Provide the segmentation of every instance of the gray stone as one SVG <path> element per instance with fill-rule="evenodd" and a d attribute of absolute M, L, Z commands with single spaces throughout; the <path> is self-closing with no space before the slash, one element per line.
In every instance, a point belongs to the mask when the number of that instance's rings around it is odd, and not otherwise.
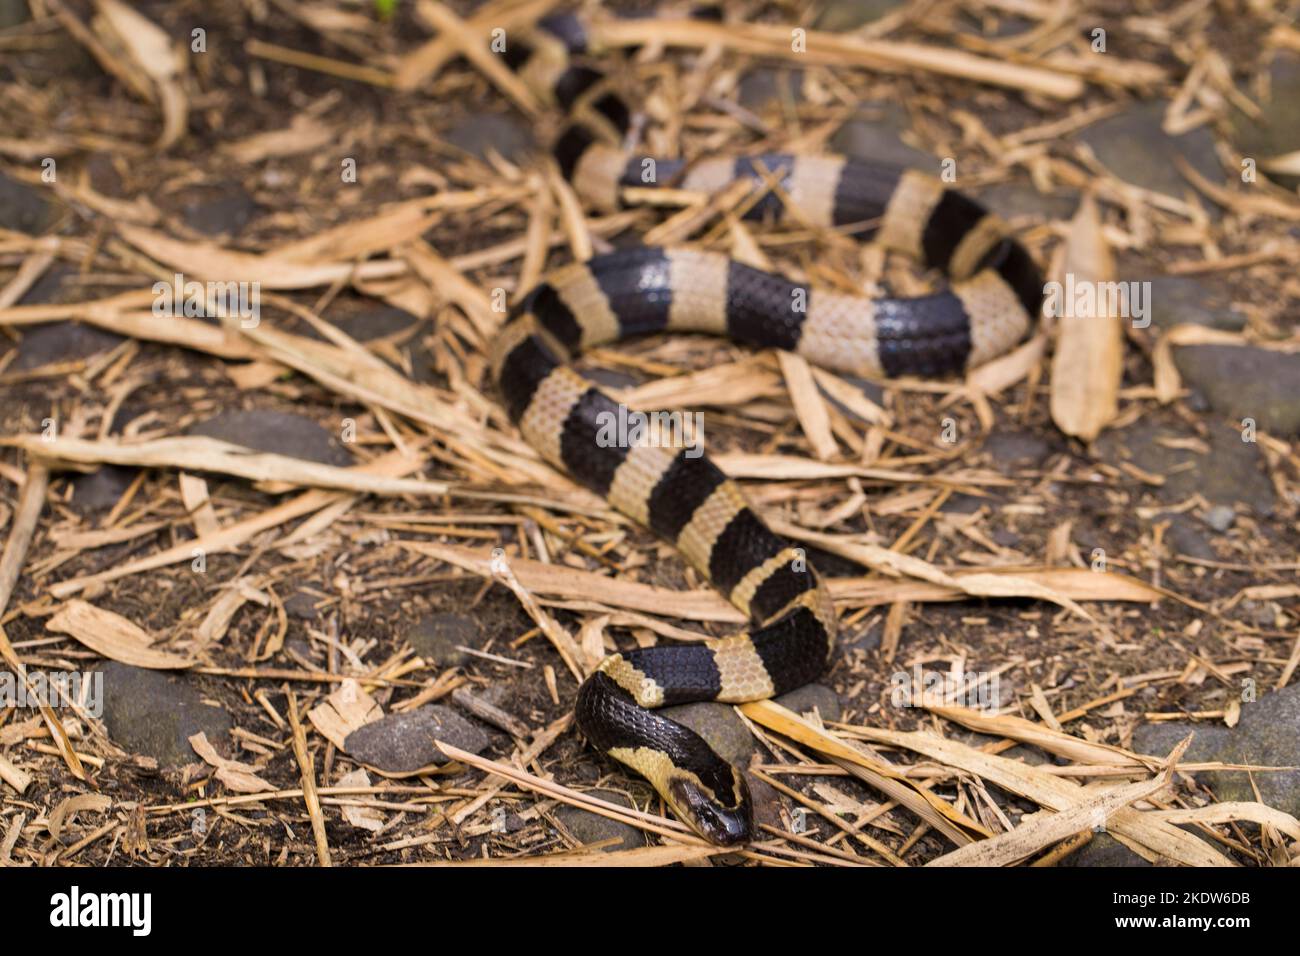
<path fill-rule="evenodd" d="M 1064 860 L 1061 865 L 1067 867 L 1151 867 L 1150 863 L 1116 840 L 1105 832 L 1095 834 L 1088 844 Z"/>
<path fill-rule="evenodd" d="M 831 0 L 822 6 L 821 11 L 814 23 L 815 30 L 837 33 L 847 32 L 882 18 L 902 5 L 902 0 Z"/>
<path fill-rule="evenodd" d="M 1259 515 L 1270 515 L 1276 502 L 1273 486 L 1262 468 L 1262 457 L 1256 444 L 1241 441 L 1239 433 L 1227 428 L 1212 428 L 1207 436 L 1210 452 L 1203 456 L 1188 448 L 1173 448 L 1161 443 L 1161 439 L 1188 439 L 1188 433 L 1143 420 L 1125 429 L 1103 433 L 1096 442 L 1096 451 L 1103 459 L 1114 463 L 1126 459 L 1143 470 L 1165 476 L 1166 482 L 1156 490 L 1157 498 L 1170 503 L 1182 502 L 1195 493 L 1200 493 L 1213 505 L 1245 504 Z"/>
<path fill-rule="evenodd" d="M 802 71 L 768 66 L 759 66 L 746 72 L 738 84 L 737 99 L 741 106 L 756 113 L 760 113 L 768 107 L 776 108 L 788 103 L 796 104 L 802 101 Z"/>
<path fill-rule="evenodd" d="M 191 427 L 188 434 L 211 437 L 260 451 L 288 456 L 343 467 L 354 464 L 352 457 L 334 442 L 330 434 L 313 420 L 295 414 L 269 410 L 236 410 L 222 412 L 212 418 Z"/>
<path fill-rule="evenodd" d="M 821 684 L 808 684 L 775 698 L 775 702 L 800 715 L 815 709 L 824 721 L 839 721 L 842 712 L 841 703 L 838 695 L 831 689 Z"/>
<path fill-rule="evenodd" d="M 1240 110 L 1232 110 L 1233 138 L 1243 156 L 1258 161 L 1300 150 L 1300 54 L 1288 51 L 1278 51 L 1269 66 L 1270 97 L 1261 104 L 1261 115 L 1254 119 Z M 1260 172 L 1288 188 L 1296 188 L 1300 183 L 1300 177 L 1270 173 L 1261 168 Z"/>
<path fill-rule="evenodd" d="M 69 321 L 60 321 L 28 327 L 23 331 L 18 353 L 11 367 L 15 371 L 36 369 L 50 364 L 81 360 L 116 347 L 123 341 L 122 337 L 95 327 Z"/>
<path fill-rule="evenodd" d="M 103 664 L 103 720 L 109 736 L 119 746 L 130 753 L 153 757 L 163 768 L 174 768 L 199 760 L 189 743 L 189 737 L 201 732 L 216 746 L 227 742 L 232 720 L 223 708 L 204 703 L 200 692 L 186 677 L 161 671 L 142 669 L 110 661 Z"/>
<path fill-rule="evenodd" d="M 1091 147 L 1103 165 L 1121 179 L 1144 188 L 1181 198 L 1192 188 L 1176 166 L 1175 160 L 1180 157 L 1205 178 L 1216 183 L 1223 179 L 1223 170 L 1217 158 L 1213 136 L 1205 126 L 1178 136 L 1171 136 L 1162 131 L 1162 122 L 1168 103 L 1163 100 L 1155 99 L 1136 102 L 1114 115 L 1096 122 L 1079 133 L 1079 137 Z M 1211 213 L 1217 213 L 1217 207 L 1209 206 Z"/>
<path fill-rule="evenodd" d="M 939 163 L 936 158 L 905 143 L 900 135 L 910 127 L 910 119 L 904 107 L 896 103 L 876 103 L 864 106 L 856 117 L 844 123 L 829 141 L 830 151 L 875 162 L 919 170 L 938 175 Z"/>
<path fill-rule="evenodd" d="M 395 335 L 406 330 L 420 321 L 415 315 L 396 307 L 368 303 L 363 305 L 352 314 L 336 322 L 337 326 L 348 335 L 357 341 L 366 342 Z"/>
<path fill-rule="evenodd" d="M 525 159 L 537 146 L 531 127 L 511 115 L 486 113 L 480 113 L 466 118 L 455 125 L 446 133 L 446 142 L 481 159 L 485 159 L 490 149 L 512 161 Z"/>
<path fill-rule="evenodd" d="M 0 228 L 32 234 L 39 234 L 52 223 L 55 209 L 40 191 L 26 184 L 10 178 L 0 171 Z"/>
<path fill-rule="evenodd" d="M 113 465 L 105 465 L 88 474 L 80 474 L 72 479 L 73 493 L 72 502 L 75 507 L 84 511 L 97 511 L 111 508 L 119 501 L 138 473 L 137 469 Z"/>
<path fill-rule="evenodd" d="M 456 712 L 440 705 L 428 705 L 412 711 L 391 714 L 355 730 L 344 740 L 344 751 L 357 760 L 389 773 L 409 773 L 431 765 L 443 766 L 449 760 L 434 744 L 435 739 L 476 754 L 488 746 L 489 740 L 485 732 Z"/>
<path fill-rule="evenodd" d="M 1222 533 L 1230 529 L 1235 521 L 1235 513 L 1232 508 L 1224 505 L 1216 505 L 1209 509 L 1202 518 L 1206 524 L 1216 531 Z"/>
<path fill-rule="evenodd" d="M 1179 324 L 1192 324 L 1230 331 L 1239 331 L 1246 324 L 1246 316 L 1231 305 L 1229 292 L 1222 284 L 1207 282 L 1191 276 L 1157 276 L 1150 279 L 1150 318 L 1155 326 L 1167 329 Z"/>
<path fill-rule="evenodd" d="M 1300 353 L 1288 353 L 1247 346 L 1213 345 L 1194 345 L 1174 349 L 1174 358 L 1185 384 L 1203 395 L 1212 410 L 1238 420 L 1251 417 L 1261 429 L 1286 437 L 1300 435 Z"/>
<path fill-rule="evenodd" d="M 990 185 L 973 191 L 974 197 L 991 211 L 1006 219 L 1031 218 L 1044 221 L 1070 219 L 1078 208 L 1078 191 L 1069 190 L 1054 194 L 1042 194 L 1032 183 L 1019 181 Z"/>
<path fill-rule="evenodd" d="M 237 235 L 242 232 L 258 213 L 258 205 L 239 183 L 228 182 L 198 187 L 186 195 L 182 202 L 181 213 L 187 225 L 203 235 L 213 237 Z"/>
<path fill-rule="evenodd" d="M 611 852 L 632 849 L 646 845 L 645 833 L 636 827 L 575 806 L 565 805 L 556 809 L 555 815 L 572 836 L 585 845 L 616 838 L 619 842 L 602 848 L 602 852 Z M 588 791 L 591 796 L 631 809 L 635 809 L 633 802 L 626 794 L 616 791 L 599 789 Z"/>
<path fill-rule="evenodd" d="M 1240 721 L 1234 729 L 1218 725 L 1177 723 L 1140 726 L 1133 731 L 1133 749 L 1137 752 L 1165 757 L 1176 742 L 1190 732 L 1196 735 L 1183 760 L 1195 762 L 1220 761 L 1230 763 L 1293 767 L 1300 767 L 1300 685 L 1292 685 L 1281 690 L 1265 693 L 1253 702 L 1243 702 Z M 1252 773 L 1264 804 L 1294 815 L 1300 814 L 1300 770 Z M 1245 771 L 1198 772 L 1221 802 L 1255 801 L 1249 775 Z"/>
<path fill-rule="evenodd" d="M 753 810 L 753 822 L 756 830 L 763 824 L 779 829 L 784 829 L 785 825 L 780 813 L 781 793 L 765 781 L 746 771 L 744 775 L 749 788 Z M 769 835 L 760 831 L 756 835 L 759 840 Z"/>
<path fill-rule="evenodd" d="M 1003 466 L 1019 468 L 1035 468 L 1041 465 L 1051 453 L 1051 446 L 1041 435 L 1030 430 L 998 428 L 987 437 L 983 446 L 983 451 L 990 456 L 994 463 Z"/>
<path fill-rule="evenodd" d="M 712 702 L 701 702 L 661 708 L 658 713 L 693 730 L 702 737 L 721 758 L 734 765 L 745 767 L 755 748 L 755 742 L 749 730 L 731 705 Z"/>
<path fill-rule="evenodd" d="M 313 593 L 303 590 L 298 590 L 284 601 L 285 610 L 293 617 L 304 620 L 316 620 L 320 613 L 316 606 L 320 598 Z"/>
<path fill-rule="evenodd" d="M 0 0 L 0 29 L 6 29 L 28 21 L 30 17 L 30 9 L 27 0 Z"/>
<path fill-rule="evenodd" d="M 1164 534 L 1164 540 L 1174 554 L 1179 554 L 1204 560 L 1215 560 L 1217 556 L 1212 546 L 1202 533 L 1197 523 L 1186 515 L 1180 514 L 1164 514 L 1156 520 L 1169 522 Z"/>
<path fill-rule="evenodd" d="M 428 613 L 419 619 L 404 633 L 404 638 L 421 658 L 439 667 L 450 667 L 462 664 L 469 656 L 458 647 L 476 647 L 482 642 L 481 631 L 476 621 L 459 613 Z"/>

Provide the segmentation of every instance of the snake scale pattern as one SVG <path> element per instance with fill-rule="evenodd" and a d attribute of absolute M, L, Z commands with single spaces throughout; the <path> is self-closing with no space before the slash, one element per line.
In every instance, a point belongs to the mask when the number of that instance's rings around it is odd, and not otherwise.
<path fill-rule="evenodd" d="M 1026 336 L 1041 309 L 1043 282 L 1034 261 L 994 214 L 930 176 L 840 156 L 769 154 L 748 158 L 652 161 L 625 147 L 633 114 L 609 78 L 586 62 L 588 32 L 578 15 L 562 14 L 542 19 L 522 37 L 511 36 L 507 64 L 567 121 L 553 146 L 553 156 L 581 199 L 597 211 L 616 210 L 623 186 L 661 185 L 713 194 L 739 179 L 780 183 L 747 211 L 746 217 L 852 231 L 946 273 L 947 289 L 922 297 L 856 296 L 815 289 L 702 248 L 631 247 L 565 267 L 549 275 L 517 304 L 494 343 L 491 370 L 510 417 L 547 461 L 607 498 L 611 505 L 675 545 L 687 561 L 754 622 L 749 631 L 705 644 L 645 648 L 608 656 L 580 687 L 576 708 L 577 726 L 594 747 L 646 777 L 677 816 L 705 839 L 724 845 L 742 844 L 753 836 L 752 808 L 745 777 L 689 729 L 654 712 L 661 706 L 696 701 L 746 702 L 781 694 L 816 678 L 828 666 L 838 623 L 828 594 L 796 545 L 771 531 L 738 489 L 709 459 L 644 435 L 625 448 L 598 441 L 600 427 L 619 406 L 566 364 L 581 349 L 644 334 L 666 332 L 711 333 L 754 345 L 789 350 L 824 368 L 851 374 L 937 376 L 962 372 L 1007 352 Z M 654 183 L 643 181 L 646 168 L 655 169 Z"/>

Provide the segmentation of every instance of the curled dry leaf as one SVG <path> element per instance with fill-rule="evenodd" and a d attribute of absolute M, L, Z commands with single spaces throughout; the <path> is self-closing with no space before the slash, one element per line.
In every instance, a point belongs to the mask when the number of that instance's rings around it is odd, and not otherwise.
<path fill-rule="evenodd" d="M 197 663 L 194 659 L 152 647 L 154 639 L 145 631 L 127 618 L 79 599 L 75 599 L 66 603 L 46 624 L 47 630 L 68 634 L 87 647 L 103 656 L 128 665 L 150 669 L 186 669 Z"/>
<path fill-rule="evenodd" d="M 317 730 L 341 750 L 348 735 L 357 729 L 384 716 L 382 707 L 351 678 L 341 682 L 325 701 L 308 712 L 307 717 Z"/>
<path fill-rule="evenodd" d="M 165 32 L 148 19 L 118 0 L 95 0 L 100 16 L 95 23 L 107 40 L 131 60 L 134 66 L 148 77 L 163 115 L 164 127 L 157 144 L 160 149 L 167 149 L 181 138 L 185 130 L 189 103 L 179 81 L 184 65 Z"/>
<path fill-rule="evenodd" d="M 274 791 L 275 787 L 259 777 L 251 766 L 237 761 L 221 757 L 206 737 L 205 733 L 201 732 L 188 738 L 189 742 L 194 750 L 203 761 L 216 769 L 215 777 L 234 793 L 253 793 Z"/>

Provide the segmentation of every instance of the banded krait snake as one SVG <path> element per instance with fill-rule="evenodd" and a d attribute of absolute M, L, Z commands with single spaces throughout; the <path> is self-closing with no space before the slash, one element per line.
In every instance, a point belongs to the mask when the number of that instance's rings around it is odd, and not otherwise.
<path fill-rule="evenodd" d="M 713 333 L 758 346 L 789 350 L 824 368 L 860 375 L 940 375 L 959 372 L 1007 352 L 1025 336 L 1039 313 L 1043 286 L 1037 267 L 996 216 L 929 176 L 838 156 L 769 154 L 750 159 L 656 160 L 656 183 L 712 193 L 740 178 L 758 180 L 763 169 L 779 177 L 781 196 L 770 191 L 746 215 L 829 228 L 863 223 L 882 244 L 947 273 L 947 290 L 920 297 L 857 296 L 821 291 L 700 248 L 630 247 L 562 268 L 548 276 L 519 302 L 494 342 L 492 371 L 510 417 L 549 463 L 572 474 L 619 510 L 675 544 L 687 561 L 755 622 L 751 631 L 704 644 L 645 648 L 608 656 L 580 687 L 576 708 L 577 725 L 593 746 L 646 776 L 677 816 L 711 842 L 736 845 L 752 837 L 752 807 L 745 778 L 692 731 L 652 710 L 665 705 L 696 701 L 746 702 L 781 694 L 816 678 L 827 665 L 838 628 L 832 602 L 798 548 L 769 529 L 733 483 L 706 457 L 656 443 L 649 434 L 628 448 L 598 441 L 598 431 L 619 406 L 564 363 L 578 350 L 631 336 L 664 331 Z M 578 16 L 557 14 L 509 41 L 506 61 L 545 101 L 568 115 L 552 151 L 579 196 L 598 211 L 616 209 L 624 185 L 643 186 L 644 158 L 624 148 L 632 113 L 604 75 L 571 59 L 585 53 L 587 32 Z"/>

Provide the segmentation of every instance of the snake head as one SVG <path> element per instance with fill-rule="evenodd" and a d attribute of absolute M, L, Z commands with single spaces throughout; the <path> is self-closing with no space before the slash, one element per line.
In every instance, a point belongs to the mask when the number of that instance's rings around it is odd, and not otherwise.
<path fill-rule="evenodd" d="M 731 846 L 748 842 L 753 836 L 752 803 L 747 783 L 740 772 L 728 766 L 727 771 L 731 779 L 726 787 L 718 787 L 719 791 L 729 791 L 716 794 L 709 788 L 704 786 L 694 774 L 676 776 L 669 782 L 665 796 L 676 815 L 706 840 L 718 845 Z"/>

